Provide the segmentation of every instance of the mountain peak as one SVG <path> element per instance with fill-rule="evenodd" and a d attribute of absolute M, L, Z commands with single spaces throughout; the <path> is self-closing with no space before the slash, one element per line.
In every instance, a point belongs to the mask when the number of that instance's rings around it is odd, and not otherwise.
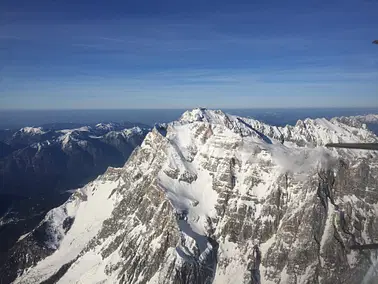
<path fill-rule="evenodd" d="M 45 133 L 45 132 L 42 127 L 26 127 L 22 128 L 17 132 L 29 134 L 32 135 L 41 135 Z"/>
<path fill-rule="evenodd" d="M 28 283 L 28 278 L 51 281 L 59 274 L 61 284 L 76 281 L 115 283 L 177 283 L 187 279 L 186 283 L 245 283 L 251 278 L 249 270 L 253 267 L 254 249 L 257 243 L 261 250 L 262 283 L 277 283 L 285 277 L 285 283 L 294 283 L 298 276 L 308 282 L 314 279 L 327 279 L 331 283 L 359 283 L 370 265 L 363 256 L 357 256 L 345 248 L 352 234 L 355 240 L 361 243 L 369 242 L 377 233 L 377 229 L 368 227 L 376 218 L 374 189 L 377 182 L 376 154 L 327 149 L 322 145 L 335 141 L 367 141 L 378 138 L 368 131 L 328 119 L 308 119 L 298 122 L 297 126 L 277 127 L 252 119 L 229 115 L 219 110 L 197 108 L 185 112 L 179 120 L 165 125 L 157 125 L 130 157 L 123 168 L 109 170 L 95 181 L 85 186 L 77 195 L 88 193 L 85 202 L 73 198 L 63 206 L 74 210 L 58 210 L 54 212 L 68 212 L 63 220 L 60 215 L 48 224 L 47 237 L 53 232 L 60 239 L 54 244 L 58 249 L 49 251 L 50 257 L 40 256 L 42 260 L 19 276 L 14 283 Z M 338 226 L 332 223 L 338 217 L 335 207 L 354 211 Z M 342 259 L 339 270 L 321 264 L 334 262 L 335 257 Z M 28 237 L 18 243 L 26 250 L 33 239 Z M 371 181 L 365 181 L 363 174 L 371 173 Z M 70 224 L 65 231 L 61 229 L 64 222 Z M 366 210 L 361 207 L 362 201 L 366 201 Z M 104 210 L 96 210 L 100 203 Z"/>
<path fill-rule="evenodd" d="M 223 111 L 219 110 L 210 110 L 206 108 L 194 108 L 196 109 L 186 111 L 181 117 L 179 121 L 181 122 L 188 123 L 199 121 L 218 124 L 224 121 L 224 120 L 227 116 Z"/>

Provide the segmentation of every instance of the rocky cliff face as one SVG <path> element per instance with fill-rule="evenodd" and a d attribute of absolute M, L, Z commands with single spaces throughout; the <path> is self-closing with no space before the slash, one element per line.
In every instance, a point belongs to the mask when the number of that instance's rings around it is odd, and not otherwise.
<path fill-rule="evenodd" d="M 220 283 L 252 283 L 256 261 L 253 248 L 257 244 L 262 254 L 260 269 L 261 283 L 377 283 L 377 255 L 372 251 L 351 251 L 349 245 L 378 242 L 378 153 L 356 150 L 328 150 L 322 146 L 330 142 L 376 142 L 378 138 L 363 126 L 334 119 L 330 121 L 323 119 L 299 121 L 296 126 L 275 127 L 250 119 L 231 116 L 219 111 L 196 109 L 185 113 L 180 120 L 155 129 L 147 135 L 142 145 L 134 151 L 123 168 L 111 168 L 96 180 L 74 193 L 66 203 L 50 212 L 39 226 L 19 240 L 10 258 L 2 268 L 0 274 L 6 283 L 16 278 L 14 283 Z"/>

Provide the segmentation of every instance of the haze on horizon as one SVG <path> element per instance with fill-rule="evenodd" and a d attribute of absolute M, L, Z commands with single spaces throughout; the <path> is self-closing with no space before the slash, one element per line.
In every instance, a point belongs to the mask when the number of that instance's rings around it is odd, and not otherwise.
<path fill-rule="evenodd" d="M 0 109 L 121 109 L 136 108 L 185 109 L 201 106 L 213 108 L 364 107 L 378 107 L 378 47 L 370 43 L 378 37 L 377 0 L 317 1 L 214 1 L 151 1 L 51 1 L 43 0 L 35 2 L 4 0 L 1 5 L 0 46 L 1 75 L 0 88 Z"/>

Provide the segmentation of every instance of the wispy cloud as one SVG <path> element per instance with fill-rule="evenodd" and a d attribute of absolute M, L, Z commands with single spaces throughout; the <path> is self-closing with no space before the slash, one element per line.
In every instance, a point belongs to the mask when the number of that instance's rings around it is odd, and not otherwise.
<path fill-rule="evenodd" d="M 108 107 L 124 105 L 138 107 L 147 104 L 151 106 L 163 106 L 168 104 L 184 107 L 192 104 L 246 106 L 262 106 L 272 104 L 304 105 L 345 103 L 352 105 L 360 102 L 352 97 L 359 94 L 367 105 L 373 103 L 377 90 L 377 48 L 371 46 L 369 37 L 376 31 L 375 19 L 370 16 L 372 7 L 361 7 L 349 2 L 342 6 L 324 2 L 322 7 L 310 7 L 299 1 L 295 7 L 280 3 L 272 6 L 265 3 L 253 3 L 242 6 L 220 2 L 219 12 L 214 13 L 214 4 L 195 12 L 177 7 L 167 7 L 163 12 L 148 11 L 148 6 L 133 6 L 138 12 L 133 14 L 127 9 L 112 12 L 110 5 L 103 8 L 107 11 L 96 13 L 86 7 L 74 12 L 47 5 L 55 14 L 36 6 L 28 13 L 12 12 L 4 17 L 6 25 L 0 25 L 0 59 L 2 63 L 0 91 L 0 105 L 7 106 L 21 104 L 34 105 L 33 99 L 46 106 L 53 106 L 57 103 L 75 107 L 75 100 L 87 101 L 89 105 L 96 105 L 102 97 Z M 181 3 L 189 8 L 193 8 L 190 3 Z M 293 12 L 297 7 L 302 13 Z"/>

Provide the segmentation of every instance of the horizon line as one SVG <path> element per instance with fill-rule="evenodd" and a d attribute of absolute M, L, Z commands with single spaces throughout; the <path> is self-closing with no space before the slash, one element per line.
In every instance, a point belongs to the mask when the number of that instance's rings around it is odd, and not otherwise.
<path fill-rule="evenodd" d="M 32 108 L 28 109 L 20 108 L 0 108 L 0 111 L 99 111 L 114 110 L 118 111 L 123 110 L 191 110 L 199 108 L 203 108 L 211 110 L 223 110 L 221 109 L 230 110 L 278 110 L 309 109 L 315 110 L 324 109 L 378 109 L 378 105 L 376 106 L 359 106 L 355 107 L 351 106 L 337 106 L 315 107 L 308 106 L 304 107 L 242 107 L 238 108 L 232 107 L 231 108 L 225 107 L 192 107 L 184 108 L 186 107 L 172 108 L 60 108 L 45 108 L 37 109 Z"/>

